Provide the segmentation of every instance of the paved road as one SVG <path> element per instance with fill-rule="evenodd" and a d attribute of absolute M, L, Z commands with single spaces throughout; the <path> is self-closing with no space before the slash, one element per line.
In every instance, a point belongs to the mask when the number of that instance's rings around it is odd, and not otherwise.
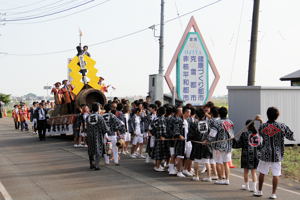
<path fill-rule="evenodd" d="M 127 158 L 122 159 L 120 166 L 102 166 L 101 171 L 92 171 L 88 169 L 88 163 L 86 149 L 73 149 L 70 139 L 54 138 L 49 138 L 44 142 L 38 141 L 37 136 L 31 133 L 27 133 L 13 130 L 13 125 L 9 119 L 0 119 L 0 199 L 11 200 L 80 200 L 93 200 L 97 199 L 106 200 L 106 199 L 113 200 L 142 200 L 176 200 L 181 199 L 186 200 L 221 199 L 225 200 L 240 199 L 267 199 L 271 191 L 271 186 L 264 186 L 265 197 L 261 198 L 256 198 L 249 192 L 239 190 L 242 181 L 241 176 L 241 170 L 235 169 L 231 178 L 231 185 L 227 186 L 220 186 L 209 183 L 193 182 L 187 178 L 182 179 L 175 177 L 170 177 L 164 173 L 160 173 L 152 171 L 152 165 L 146 164 L 141 160 L 135 160 Z M 278 192 L 279 199 L 291 200 L 300 199 L 300 186 L 285 180 Z"/>

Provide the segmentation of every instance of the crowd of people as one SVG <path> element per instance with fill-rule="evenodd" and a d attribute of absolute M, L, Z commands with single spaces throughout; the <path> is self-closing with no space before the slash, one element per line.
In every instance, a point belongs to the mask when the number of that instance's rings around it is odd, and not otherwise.
<path fill-rule="evenodd" d="M 239 133 L 234 133 L 234 123 L 228 118 L 227 108 L 223 107 L 218 108 L 210 101 L 205 106 L 196 108 L 189 104 L 174 106 L 168 104 L 164 105 L 159 101 L 151 104 L 151 100 L 149 96 L 145 100 L 141 99 L 129 104 L 129 100 L 115 98 L 103 106 L 94 103 L 90 108 L 86 105 L 81 106 L 82 111 L 79 115 L 74 126 L 75 143 L 73 147 L 78 147 L 81 143 L 88 146 L 88 151 L 91 169 L 99 170 L 99 159 L 103 156 L 106 165 L 112 160 L 116 166 L 120 163 L 120 154 L 128 155 L 133 159 L 137 158 L 144 159 L 146 163 L 154 163 L 153 170 L 157 172 L 164 172 L 181 178 L 190 177 L 194 181 L 212 182 L 219 185 L 230 185 L 230 171 L 231 153 L 233 148 L 242 148 L 241 165 L 244 170 L 244 182 L 240 188 L 253 192 L 254 196 L 262 196 L 262 188 L 264 180 L 264 175 L 268 174 L 270 168 L 273 175 L 273 191 L 270 198 L 275 199 L 278 179 L 281 174 L 281 163 L 284 152 L 284 138 L 294 140 L 293 133 L 286 125 L 276 122 L 279 115 L 278 109 L 271 107 L 267 110 L 268 121 L 264 124 L 258 115 L 255 120 L 261 123 L 258 129 L 254 125 L 254 120 L 247 120 L 245 130 Z M 257 189 L 256 169 L 259 173 L 259 184 Z M 206 172 L 206 176 L 200 180 L 200 172 Z M 252 183 L 247 179 L 250 170 L 252 177 Z M 199 165 L 205 165 L 200 171 Z"/>
<path fill-rule="evenodd" d="M 91 169 L 98 170 L 100 158 L 104 157 L 105 164 L 112 162 L 116 165 L 120 164 L 121 155 L 136 159 L 145 159 L 145 163 L 153 163 L 153 170 L 157 172 L 164 172 L 181 178 L 189 177 L 194 181 L 210 182 L 220 185 L 230 185 L 230 172 L 231 154 L 233 148 L 241 148 L 241 166 L 244 170 L 244 180 L 241 189 L 253 192 L 254 196 L 262 196 L 262 190 L 264 179 L 271 169 L 273 177 L 273 190 L 270 198 L 275 199 L 279 176 L 281 175 L 281 164 L 284 154 L 284 138 L 294 140 L 293 133 L 285 124 L 276 122 L 279 114 L 278 108 L 270 107 L 267 111 L 268 121 L 264 124 L 259 116 L 252 120 L 246 120 L 245 129 L 239 132 L 234 131 L 234 124 L 228 117 L 227 107 L 216 107 L 211 101 L 200 107 L 194 107 L 190 104 L 173 106 L 169 104 L 162 105 L 160 101 L 151 102 L 149 95 L 145 100 L 141 99 L 131 103 L 127 100 L 115 98 L 104 105 L 96 103 L 89 105 L 81 105 L 73 120 L 74 148 L 87 147 Z M 35 101 L 30 109 L 23 103 L 15 106 L 12 114 L 16 129 L 29 130 L 27 120 L 33 121 L 33 132 L 38 131 L 40 140 L 45 140 L 45 134 L 49 126 L 47 122 L 49 109 L 53 109 L 53 103 L 43 101 L 39 103 Z M 248 174 L 250 170 L 253 181 L 249 181 Z M 259 121 L 260 126 L 256 128 L 254 121 Z M 257 179 L 257 170 L 260 174 Z M 206 173 L 204 177 L 199 175 Z"/>

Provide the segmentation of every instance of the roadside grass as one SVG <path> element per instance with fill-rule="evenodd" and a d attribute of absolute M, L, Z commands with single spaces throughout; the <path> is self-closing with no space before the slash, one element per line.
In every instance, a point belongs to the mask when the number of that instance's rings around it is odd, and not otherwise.
<path fill-rule="evenodd" d="M 285 153 L 284 158 L 282 164 L 282 172 L 283 176 L 297 181 L 300 181 L 300 147 L 298 146 L 293 146 L 291 147 L 285 147 Z M 232 159 L 233 163 L 236 167 L 240 167 L 241 149 L 234 149 L 232 153 Z"/>

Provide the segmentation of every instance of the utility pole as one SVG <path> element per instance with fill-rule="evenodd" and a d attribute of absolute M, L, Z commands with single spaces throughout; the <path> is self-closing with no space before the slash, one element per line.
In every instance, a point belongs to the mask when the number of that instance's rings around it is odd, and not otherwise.
<path fill-rule="evenodd" d="M 162 75 L 163 75 L 164 69 L 163 70 L 164 66 L 163 61 L 164 61 L 163 56 L 164 58 L 164 22 L 165 24 L 164 19 L 164 9 L 165 1 L 163 0 L 161 0 L 161 13 L 160 24 L 160 28 L 159 45 L 159 74 Z"/>
<path fill-rule="evenodd" d="M 165 0 L 161 0 L 161 9 L 160 28 L 159 43 L 159 67 L 158 74 L 153 74 L 149 76 L 149 94 L 152 99 L 152 101 L 158 100 L 162 102 L 163 102 L 164 96 L 163 92 L 164 72 L 164 62 L 163 64 L 164 58 L 163 60 L 164 54 L 164 23 L 165 25 L 164 18 L 164 12 Z M 148 27 L 154 31 L 154 37 L 158 37 L 156 36 L 155 35 L 155 25 Z"/>
<path fill-rule="evenodd" d="M 259 14 L 259 10 L 260 0 L 252 0 L 254 1 L 253 6 L 252 25 L 251 37 L 250 52 L 249 62 L 248 77 L 248 86 L 254 86 L 255 84 L 255 78 L 256 66 L 257 42 L 258 30 Z"/>

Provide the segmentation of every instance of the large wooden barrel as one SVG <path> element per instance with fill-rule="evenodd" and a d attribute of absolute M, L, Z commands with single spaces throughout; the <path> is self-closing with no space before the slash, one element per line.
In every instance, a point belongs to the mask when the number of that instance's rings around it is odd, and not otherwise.
<path fill-rule="evenodd" d="M 87 88 L 89 89 L 84 89 L 76 96 L 75 103 L 76 108 L 78 108 L 80 105 L 85 104 L 90 106 L 93 103 L 97 102 L 103 105 L 106 103 L 106 98 L 104 94 L 99 90 L 92 88 Z"/>

